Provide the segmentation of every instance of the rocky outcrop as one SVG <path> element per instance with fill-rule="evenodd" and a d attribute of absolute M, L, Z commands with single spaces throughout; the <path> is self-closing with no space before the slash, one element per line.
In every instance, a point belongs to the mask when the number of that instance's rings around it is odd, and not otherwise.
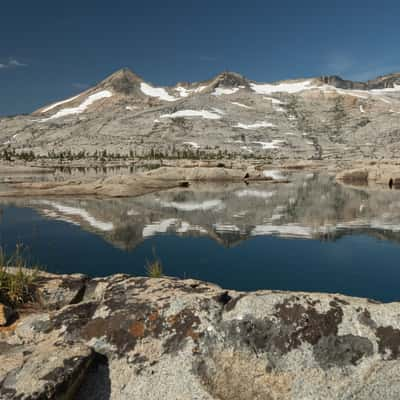
<path fill-rule="evenodd" d="M 214 285 L 192 280 L 134 278 L 123 274 L 106 278 L 86 279 L 79 299 L 56 310 L 50 310 L 43 301 L 43 310 L 23 316 L 12 330 L 0 331 L 0 399 L 7 399 L 137 399 L 301 399 L 394 399 L 400 395 L 400 324 L 398 303 L 383 304 L 368 300 L 337 295 L 267 291 L 244 293 L 224 290 Z M 60 281 L 61 277 L 46 275 L 48 286 Z"/>
<path fill-rule="evenodd" d="M 351 169 L 345 170 L 337 174 L 337 180 L 344 183 L 351 184 L 361 184 L 373 186 L 375 185 L 387 187 L 389 189 L 395 188 L 396 189 L 400 188 L 400 166 L 396 163 L 381 163 L 379 164 L 373 163 L 373 165 L 365 165 Z"/>
<path fill-rule="evenodd" d="M 275 179 L 265 176 L 262 171 L 258 171 L 253 167 L 244 168 L 206 167 L 194 167 L 190 168 L 178 167 L 162 167 L 155 170 L 134 175 L 121 175 L 92 180 L 57 182 L 27 182 L 11 185 L 12 190 L 6 190 L 0 193 L 0 197 L 19 196 L 51 196 L 55 195 L 60 196 L 83 195 L 99 195 L 107 197 L 133 197 L 168 189 L 180 187 L 187 187 L 190 182 L 216 182 L 271 181 Z"/>
<path fill-rule="evenodd" d="M 361 82 L 346 80 L 340 77 L 335 75 L 331 76 L 323 76 L 319 79 L 325 84 L 335 86 L 333 87 L 344 89 L 367 90 L 377 90 L 381 89 L 394 88 L 395 86 L 400 84 L 400 73 L 395 73 L 375 78 L 366 82 Z"/>

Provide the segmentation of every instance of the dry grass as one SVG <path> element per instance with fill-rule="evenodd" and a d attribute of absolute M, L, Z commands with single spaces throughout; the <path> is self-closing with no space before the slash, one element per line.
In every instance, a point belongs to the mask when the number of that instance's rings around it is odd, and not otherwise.
<path fill-rule="evenodd" d="M 37 277 L 38 267 L 29 265 L 24 254 L 24 248 L 21 244 L 17 244 L 14 253 L 9 256 L 5 253 L 3 248 L 0 246 L 0 302 L 4 302 L 15 306 L 33 300 L 33 295 L 32 286 L 35 279 Z"/>
<path fill-rule="evenodd" d="M 153 249 L 153 261 L 146 261 L 146 269 L 147 275 L 151 278 L 161 278 L 164 276 L 163 272 L 163 268 L 161 260 L 157 257 L 154 247 Z"/>

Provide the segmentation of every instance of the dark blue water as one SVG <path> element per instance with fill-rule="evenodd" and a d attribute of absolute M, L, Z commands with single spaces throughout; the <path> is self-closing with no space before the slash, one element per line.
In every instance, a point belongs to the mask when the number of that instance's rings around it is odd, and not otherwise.
<path fill-rule="evenodd" d="M 4 207 L 0 227 L 0 243 L 10 252 L 18 242 L 28 246 L 32 261 L 44 266 L 49 272 L 66 273 L 83 273 L 92 276 L 103 276 L 121 272 L 142 276 L 146 274 L 145 267 L 146 259 L 152 259 L 152 249 L 156 249 L 157 256 L 162 260 L 165 274 L 173 276 L 200 279 L 216 283 L 225 288 L 241 290 L 270 289 L 340 293 L 386 301 L 400 300 L 400 246 L 393 242 L 381 240 L 364 235 L 345 236 L 335 241 L 326 241 L 278 238 L 269 236 L 251 238 L 234 247 L 227 248 L 206 237 L 181 237 L 170 235 L 160 235 L 144 241 L 132 251 L 126 251 L 116 248 L 101 237 L 64 222 L 48 220 L 29 208 Z"/>

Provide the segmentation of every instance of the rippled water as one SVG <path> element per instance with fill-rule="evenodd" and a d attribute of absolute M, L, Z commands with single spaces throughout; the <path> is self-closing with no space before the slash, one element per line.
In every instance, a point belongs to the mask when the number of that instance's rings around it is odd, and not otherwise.
<path fill-rule="evenodd" d="M 399 281 L 400 277 L 400 192 L 349 188 L 336 184 L 330 176 L 300 173 L 289 176 L 290 184 L 261 183 L 251 184 L 201 185 L 183 189 L 166 191 L 131 199 L 96 199 L 92 198 L 72 199 L 8 199 L 1 202 L 0 242 L 10 251 L 19 241 L 28 246 L 32 258 L 50 271 L 61 272 L 80 272 L 95 276 L 122 272 L 144 276 L 146 259 L 152 260 L 153 248 L 162 261 L 166 275 L 196 278 L 214 282 L 226 288 L 242 290 L 269 289 L 336 292 L 388 301 L 400 299 Z"/>

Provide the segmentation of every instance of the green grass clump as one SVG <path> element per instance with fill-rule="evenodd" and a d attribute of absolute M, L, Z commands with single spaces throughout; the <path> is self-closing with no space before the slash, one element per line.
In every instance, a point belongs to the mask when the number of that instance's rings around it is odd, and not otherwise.
<path fill-rule="evenodd" d="M 33 266 L 30 266 L 23 254 L 23 245 L 17 244 L 14 253 L 8 257 L 1 246 L 0 249 L 0 302 L 8 303 L 9 305 L 16 306 L 33 300 L 33 282 L 37 276 L 38 268 Z"/>
<path fill-rule="evenodd" d="M 161 260 L 157 257 L 157 256 L 155 251 L 153 247 L 153 261 L 146 261 L 146 267 L 147 275 L 151 278 L 161 278 L 165 275 L 163 273 L 163 268 Z"/>

